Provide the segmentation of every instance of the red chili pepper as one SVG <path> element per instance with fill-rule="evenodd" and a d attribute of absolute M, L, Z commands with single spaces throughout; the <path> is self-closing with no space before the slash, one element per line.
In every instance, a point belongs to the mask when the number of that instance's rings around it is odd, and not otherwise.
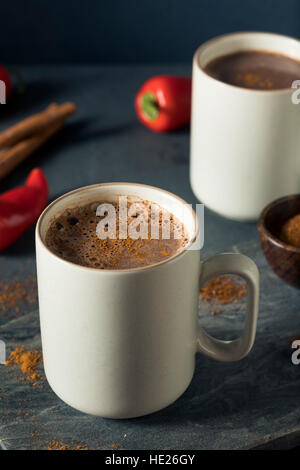
<path fill-rule="evenodd" d="M 37 168 L 31 171 L 26 181 L 25 186 L 19 187 L 8 191 L 0 195 L 0 250 L 5 249 L 17 240 L 33 223 L 37 219 L 47 203 L 49 193 L 47 181 L 44 174 L 41 169 Z"/>
<path fill-rule="evenodd" d="M 190 121 L 191 103 L 191 79 L 177 76 L 165 75 L 153 77 L 146 81 L 137 94 L 135 100 L 135 106 L 136 112 L 141 122 L 156 132 L 163 132 L 177 129 L 185 125 Z"/>
<path fill-rule="evenodd" d="M 0 80 L 4 81 L 6 88 L 6 98 L 8 98 L 11 92 L 12 88 L 12 82 L 10 76 L 8 72 L 4 67 L 5 66 L 0 65 Z"/>

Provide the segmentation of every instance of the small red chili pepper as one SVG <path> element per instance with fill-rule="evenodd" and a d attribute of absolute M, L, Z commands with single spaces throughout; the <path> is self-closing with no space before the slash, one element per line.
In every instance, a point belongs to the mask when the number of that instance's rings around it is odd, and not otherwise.
<path fill-rule="evenodd" d="M 47 179 L 41 169 L 37 168 L 31 171 L 26 181 L 25 186 L 15 188 L 0 195 L 0 250 L 5 249 L 17 240 L 37 219 L 47 203 L 49 194 Z"/>
<path fill-rule="evenodd" d="M 4 66 L 0 65 L 0 80 L 1 80 L 5 83 L 6 91 L 6 98 L 8 98 L 11 93 L 12 87 L 12 82 L 10 76 L 8 72 Z"/>
<path fill-rule="evenodd" d="M 141 122 L 156 132 L 163 132 L 177 129 L 185 125 L 190 121 L 191 103 L 191 79 L 177 76 L 165 75 L 153 77 L 146 81 L 137 94 L 135 100 L 135 106 L 136 112 Z"/>

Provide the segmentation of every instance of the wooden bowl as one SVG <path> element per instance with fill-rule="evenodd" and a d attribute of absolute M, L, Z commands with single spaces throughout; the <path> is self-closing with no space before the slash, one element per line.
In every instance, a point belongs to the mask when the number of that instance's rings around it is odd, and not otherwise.
<path fill-rule="evenodd" d="M 297 288 L 300 288 L 300 249 L 286 243 L 279 239 L 282 226 L 288 219 L 300 213 L 300 194 L 296 194 L 278 199 L 269 204 L 261 213 L 258 223 L 258 229 L 261 245 L 266 258 L 270 266 L 279 277 L 287 283 Z"/>

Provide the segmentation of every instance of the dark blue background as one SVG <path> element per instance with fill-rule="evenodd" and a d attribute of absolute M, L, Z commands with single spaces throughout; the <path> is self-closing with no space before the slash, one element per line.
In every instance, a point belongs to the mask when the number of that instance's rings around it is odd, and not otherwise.
<path fill-rule="evenodd" d="M 105 0 L 11 0 L 7 2 L 2 0 L 0 10 L 0 61 L 8 63 L 124 63 L 128 62 L 143 63 L 159 63 L 190 62 L 197 46 L 209 38 L 227 32 L 242 30 L 260 30 L 271 31 L 300 37 L 300 0 Z"/>

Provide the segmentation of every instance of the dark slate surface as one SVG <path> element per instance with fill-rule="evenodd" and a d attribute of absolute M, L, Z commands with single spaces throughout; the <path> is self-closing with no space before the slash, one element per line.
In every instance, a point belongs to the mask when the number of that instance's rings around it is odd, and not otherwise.
<path fill-rule="evenodd" d="M 205 241 L 202 257 L 222 251 L 230 251 L 234 245 L 255 259 L 262 272 L 262 291 L 257 340 L 249 357 L 236 364 L 221 364 L 203 356 L 198 356 L 196 374 L 190 387 L 183 397 L 167 409 L 148 417 L 129 421 L 106 420 L 81 414 L 63 404 L 51 391 L 44 380 L 38 389 L 22 382 L 11 368 L 0 366 L 0 436 L 2 448 L 43 448 L 54 438 L 67 443 L 75 441 L 93 448 L 110 448 L 113 443 L 127 449 L 152 448 L 238 448 L 260 446 L 269 441 L 279 446 L 299 445 L 298 432 L 299 413 L 297 402 L 300 385 L 298 368 L 290 360 L 289 340 L 300 332 L 298 313 L 300 302 L 299 292 L 285 285 L 270 272 L 266 265 L 258 244 L 255 224 L 244 224 L 227 220 L 206 209 L 205 214 Z M 108 181 L 132 181 L 159 186 L 176 193 L 191 203 L 197 202 L 190 189 L 188 175 L 189 130 L 185 129 L 177 133 L 164 135 L 151 133 L 137 122 L 133 107 L 134 94 L 141 83 L 150 76 L 159 73 L 190 74 L 190 66 L 162 67 L 100 67 L 27 67 L 21 68 L 28 85 L 25 95 L 15 96 L 7 106 L 1 108 L 0 130 L 29 114 L 41 109 L 53 101 L 74 100 L 78 106 L 78 113 L 66 128 L 47 145 L 24 163 L 0 184 L 1 192 L 23 183 L 28 171 L 34 166 L 41 165 L 50 183 L 51 200 L 68 190 L 84 185 Z M 0 311 L 0 339 L 5 339 L 10 349 L 21 343 L 31 348 L 39 346 L 37 304 L 21 306 L 20 311 Z M 35 272 L 33 227 L 15 245 L 0 256 L 1 281 L 32 276 Z M 212 317 L 207 306 L 203 304 L 201 321 L 210 332 L 223 337 L 235 335 L 242 328 L 243 313 L 226 308 L 227 313 Z"/>
<path fill-rule="evenodd" d="M 272 273 L 262 257 L 259 246 L 255 243 L 235 247 L 233 251 L 242 252 L 252 257 L 260 268 L 262 293 L 257 337 L 254 348 L 248 357 L 237 363 L 221 363 L 197 354 L 196 372 L 189 388 L 180 399 L 166 409 L 146 417 L 130 420 L 111 420 L 90 416 L 74 410 L 60 400 L 51 390 L 46 381 L 40 381 L 37 388 L 20 380 L 18 369 L 4 366 L 0 367 L 1 398 L 0 443 L 3 449 L 34 449 L 45 448 L 52 439 L 71 445 L 86 444 L 92 449 L 111 449 L 114 443 L 122 449 L 229 449 L 250 448 L 273 442 L 281 442 L 285 438 L 284 447 L 288 447 L 288 437 L 300 434 L 300 410 L 297 399 L 300 383 L 300 370 L 291 361 L 290 339 L 299 331 L 299 312 L 300 292 L 282 284 Z M 23 344 L 29 348 L 40 348 L 38 313 L 33 312 L 0 327 L 0 335 L 11 349 Z M 227 306 L 224 313 L 212 317 L 209 306 L 202 301 L 199 315 L 201 324 L 218 337 L 229 338 L 238 335 L 243 325 L 244 314 L 238 311 L 235 305 Z"/>

